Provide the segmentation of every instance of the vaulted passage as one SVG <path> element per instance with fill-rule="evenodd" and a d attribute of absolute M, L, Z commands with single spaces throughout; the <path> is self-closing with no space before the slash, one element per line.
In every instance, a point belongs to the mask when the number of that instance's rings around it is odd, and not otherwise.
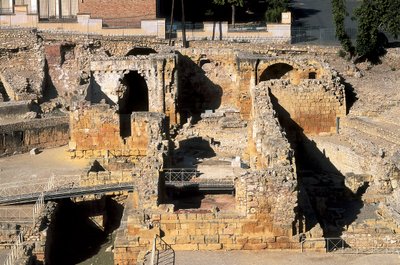
<path fill-rule="evenodd" d="M 131 71 L 123 78 L 122 84 L 127 88 L 122 98 L 120 98 L 118 104 L 119 104 L 120 124 L 120 136 L 124 138 L 131 136 L 131 114 L 134 112 L 145 111 L 149 111 L 149 107 L 148 88 L 145 79 L 136 71 Z"/>
<path fill-rule="evenodd" d="M 283 78 L 288 79 L 287 75 L 291 70 L 292 72 L 293 68 L 291 65 L 284 63 L 276 63 L 266 68 L 260 76 L 259 80 L 260 82 L 265 81 L 272 79 L 279 79 Z"/>

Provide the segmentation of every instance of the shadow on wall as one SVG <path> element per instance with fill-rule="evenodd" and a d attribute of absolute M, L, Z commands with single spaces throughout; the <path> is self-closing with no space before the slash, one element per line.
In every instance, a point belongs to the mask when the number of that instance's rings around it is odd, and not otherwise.
<path fill-rule="evenodd" d="M 215 151 L 212 148 L 209 141 L 200 137 L 195 137 L 179 141 L 179 147 L 173 151 L 171 158 L 171 167 L 193 168 L 197 168 L 197 164 L 199 159 L 215 157 L 216 155 Z"/>
<path fill-rule="evenodd" d="M 289 113 L 280 105 L 277 98 L 269 91 L 272 104 L 277 114 L 279 122 L 286 133 L 289 142 L 295 153 L 296 168 L 298 179 L 298 202 L 297 215 L 294 227 L 298 227 L 300 231 L 294 231 L 295 234 L 308 232 L 319 223 L 323 231 L 323 237 L 339 237 L 346 226 L 355 221 L 363 205 L 361 197 L 368 187 L 369 183 L 366 182 L 355 192 L 345 186 L 345 177 L 316 145 L 316 144 L 305 135 L 302 128 L 291 118 Z"/>
<path fill-rule="evenodd" d="M 354 104 L 358 99 L 356 92 L 354 91 L 354 87 L 349 83 L 344 80 L 344 78 L 343 77 L 341 82 L 345 85 L 346 109 L 346 113 L 347 115 Z"/>
<path fill-rule="evenodd" d="M 101 90 L 101 89 L 100 85 L 97 82 L 93 76 L 90 77 L 90 82 L 85 100 L 86 100 L 92 103 L 93 104 L 97 104 L 101 102 L 103 100 L 108 104 L 111 106 L 117 105 Z"/>
<path fill-rule="evenodd" d="M 58 92 L 54 84 L 51 76 L 49 71 L 49 67 L 47 59 L 45 61 L 44 71 L 45 77 L 45 83 L 44 81 L 45 86 L 43 90 L 43 102 L 45 102 L 49 101 L 58 97 Z"/>
<path fill-rule="evenodd" d="M 205 110 L 214 110 L 220 108 L 223 93 L 222 88 L 218 85 L 212 82 L 206 75 L 205 71 L 188 57 L 178 53 L 179 67 L 179 91 L 178 100 L 178 110 L 181 116 L 181 120 L 185 121 L 190 117 L 194 118 L 193 123 L 200 119 L 200 114 L 205 112 Z"/>
<path fill-rule="evenodd" d="M 5 101 L 10 101 L 10 98 L 6 91 L 4 86 L 2 82 L 0 80 L 0 95 L 2 99 L 2 101 L 7 102 Z"/>

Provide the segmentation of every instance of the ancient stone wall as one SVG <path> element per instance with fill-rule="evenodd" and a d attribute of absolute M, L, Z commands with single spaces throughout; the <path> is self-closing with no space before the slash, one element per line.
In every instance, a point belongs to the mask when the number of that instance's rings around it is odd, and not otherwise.
<path fill-rule="evenodd" d="M 171 125 L 177 123 L 179 118 L 176 109 L 177 87 L 176 79 L 175 58 L 173 54 L 157 54 L 146 56 L 135 56 L 123 57 L 111 59 L 93 60 L 90 65 L 92 73 L 92 79 L 88 93 L 88 97 L 92 102 L 97 103 L 103 99 L 108 103 L 112 105 L 117 104 L 129 87 L 122 83 L 125 76 L 131 72 L 136 72 L 144 78 L 147 87 L 148 99 L 148 111 L 153 112 L 166 113 L 170 120 Z"/>
<path fill-rule="evenodd" d="M 131 158 L 147 156 L 150 151 L 154 149 L 153 145 L 158 146 L 154 141 L 158 141 L 159 136 L 163 130 L 163 114 L 153 113 L 134 113 L 130 116 L 131 132 L 131 136 L 124 138 L 120 136 L 120 118 L 116 111 L 107 104 L 98 104 L 78 110 L 71 113 L 70 118 L 71 133 L 70 148 L 76 158 L 89 157 L 131 157 Z"/>
<path fill-rule="evenodd" d="M 297 131 L 301 130 L 308 135 L 323 133 L 323 132 L 332 133 L 336 131 L 337 118 L 346 116 L 346 108 L 344 96 L 344 88 L 338 83 L 331 83 L 319 80 L 302 80 L 299 85 L 293 85 L 286 81 L 268 81 L 265 89 L 271 93 L 272 100 L 275 101 L 275 107 L 279 115 L 283 118 L 282 122 L 287 124 L 283 125 L 289 130 Z M 290 124 L 291 119 L 294 123 Z M 296 130 L 295 126 L 299 126 Z M 283 121 L 284 117 L 287 120 Z"/>
<path fill-rule="evenodd" d="M 68 143 L 69 133 L 69 128 L 68 119 L 65 117 L 60 117 L 56 118 L 48 118 L 24 121 L 10 124 L 0 125 L 0 154 L 12 154 L 15 152 L 24 152 L 28 151 L 32 148 L 50 148 L 65 145 Z"/>
<path fill-rule="evenodd" d="M 29 101 L 20 101 L 18 102 L 4 102 L 0 104 L 0 115 L 1 119 L 0 120 L 5 120 L 23 118 L 26 113 L 31 111 L 31 102 Z"/>

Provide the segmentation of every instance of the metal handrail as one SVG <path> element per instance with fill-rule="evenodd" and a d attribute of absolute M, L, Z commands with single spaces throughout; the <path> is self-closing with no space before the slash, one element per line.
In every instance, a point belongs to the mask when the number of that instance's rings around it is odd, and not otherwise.
<path fill-rule="evenodd" d="M 162 239 L 159 235 L 155 235 L 154 240 L 153 238 L 153 243 L 152 247 L 150 264 L 153 265 L 158 265 L 162 260 L 162 264 L 169 264 L 174 265 L 175 263 L 175 252 L 170 244 L 169 244 Z M 160 253 L 161 251 L 165 253 L 165 252 L 169 252 L 172 254 L 171 258 L 167 257 L 167 259 L 160 260 Z M 157 240 L 159 240 L 160 249 L 157 249 Z"/>
<path fill-rule="evenodd" d="M 17 260 L 23 253 L 23 242 L 24 240 L 22 234 L 19 234 L 17 240 L 11 248 L 11 250 L 5 260 L 4 265 L 15 265 Z"/>
<path fill-rule="evenodd" d="M 338 237 L 334 238 L 316 238 L 306 239 L 308 238 L 303 239 L 300 243 L 301 247 L 301 251 L 303 254 L 304 250 L 304 243 L 309 242 L 325 242 L 325 248 L 327 253 L 339 249 L 339 248 L 343 250 L 345 247 L 345 242 L 342 238 Z"/>
<path fill-rule="evenodd" d="M 14 9 L 12 8 L 0 8 L 0 15 L 7 15 L 14 14 Z"/>
<path fill-rule="evenodd" d="M 174 182 L 178 181 L 182 182 L 189 181 L 193 178 L 197 178 L 200 174 L 200 173 L 197 169 L 193 168 L 167 168 L 162 171 L 164 171 L 165 181 L 170 182 Z"/>

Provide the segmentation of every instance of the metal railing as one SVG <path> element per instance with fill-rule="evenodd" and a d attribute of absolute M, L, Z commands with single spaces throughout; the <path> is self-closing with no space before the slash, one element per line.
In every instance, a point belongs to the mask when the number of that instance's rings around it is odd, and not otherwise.
<path fill-rule="evenodd" d="M 264 23 L 252 23 L 240 24 L 236 23 L 234 27 L 232 24 L 228 24 L 228 30 L 237 32 L 236 31 L 240 32 L 242 31 L 246 32 L 255 31 L 253 32 L 260 31 L 266 31 L 267 29 L 265 21 Z"/>
<path fill-rule="evenodd" d="M 321 242 L 325 242 L 325 249 L 327 253 L 330 252 L 336 252 L 340 250 L 343 251 L 345 248 L 345 241 L 341 238 L 318 238 L 308 239 L 306 238 L 300 242 L 301 247 L 301 251 L 303 254 L 304 250 L 304 244 L 309 243 Z"/>
<path fill-rule="evenodd" d="M 23 237 L 20 233 L 17 240 L 11 248 L 10 252 L 5 260 L 4 265 L 15 265 L 17 260 L 22 256 L 24 251 L 23 248 Z"/>
<path fill-rule="evenodd" d="M 14 12 L 13 8 L 0 8 L 0 15 L 7 15 L 14 14 Z"/>
<path fill-rule="evenodd" d="M 57 179 L 54 175 L 49 178 L 33 178 L 29 180 L 2 184 L 0 188 L 0 199 L 5 197 L 9 197 L 17 195 L 30 194 L 35 194 L 45 192 L 59 188 L 63 188 L 68 187 L 72 188 L 73 187 L 79 186 L 80 179 L 80 175 L 67 175 L 57 176 Z"/>
<path fill-rule="evenodd" d="M 167 182 L 184 182 L 192 180 L 193 178 L 197 178 L 200 174 L 200 173 L 197 169 L 191 168 L 167 168 L 169 169 L 164 169 L 164 173 L 166 183 Z"/>
<path fill-rule="evenodd" d="M 153 242 L 150 260 L 150 264 L 153 265 L 174 265 L 175 263 L 175 252 L 170 245 L 163 240 L 160 236 L 156 235 L 153 240 Z"/>

